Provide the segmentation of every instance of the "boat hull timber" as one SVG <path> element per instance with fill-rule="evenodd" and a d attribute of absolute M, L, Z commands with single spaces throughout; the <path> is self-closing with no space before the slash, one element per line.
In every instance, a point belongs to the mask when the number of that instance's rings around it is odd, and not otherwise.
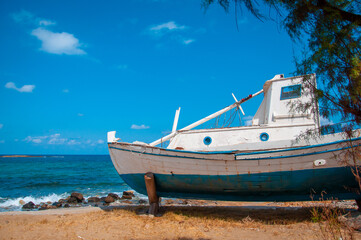
<path fill-rule="evenodd" d="M 143 195 L 147 193 L 144 181 L 144 174 L 150 171 L 154 174 L 157 192 L 160 197 L 200 199 L 241 201 L 301 201 L 318 200 L 322 197 L 329 199 L 357 199 L 361 196 L 351 190 L 358 186 L 350 167 L 346 167 L 347 163 L 339 161 L 345 158 L 344 154 L 350 147 L 350 142 L 354 146 L 361 146 L 361 138 L 355 138 L 350 141 L 343 140 L 329 141 L 325 140 L 315 144 L 277 149 L 244 151 L 196 152 L 161 148 L 144 145 L 116 142 L 108 144 L 112 161 L 121 178 L 132 188 Z"/>

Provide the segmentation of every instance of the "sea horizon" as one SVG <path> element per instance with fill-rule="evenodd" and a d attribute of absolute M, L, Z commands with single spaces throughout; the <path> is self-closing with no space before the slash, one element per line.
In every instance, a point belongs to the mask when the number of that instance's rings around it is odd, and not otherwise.
<path fill-rule="evenodd" d="M 78 192 L 83 194 L 85 198 L 96 196 L 101 197 L 105 196 L 109 193 L 115 193 L 121 195 L 123 191 L 132 190 L 121 178 L 116 171 L 111 161 L 109 154 L 92 154 L 88 155 L 84 154 L 41 154 L 37 155 L 33 154 L 0 154 L 0 212 L 5 211 L 21 211 L 22 203 L 31 201 L 36 204 L 49 201 L 54 202 L 67 197 L 73 192 Z M 144 196 L 138 194 L 137 197 L 144 198 Z"/>

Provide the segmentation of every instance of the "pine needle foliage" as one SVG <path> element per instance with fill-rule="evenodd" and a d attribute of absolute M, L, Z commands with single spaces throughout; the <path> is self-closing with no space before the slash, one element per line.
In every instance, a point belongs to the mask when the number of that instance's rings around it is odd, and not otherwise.
<path fill-rule="evenodd" d="M 315 95 L 315 100 L 319 105 L 321 117 L 335 119 L 345 123 L 343 129 L 345 133 L 351 134 L 351 130 L 357 125 L 361 125 L 361 48 L 361 1 L 321 0 L 263 0 L 263 3 L 274 9 L 281 19 L 280 23 L 286 30 L 292 39 L 296 42 L 303 42 L 308 46 L 303 54 L 301 59 L 296 59 L 296 68 L 295 75 L 304 75 L 316 72 L 318 84 L 306 84 Z M 262 20 L 267 18 L 258 10 L 259 4 L 256 0 L 203 0 L 202 5 L 206 9 L 212 4 L 217 3 L 223 7 L 227 12 L 230 8 L 231 4 L 235 4 L 235 10 L 245 8 L 250 11 L 253 15 Z M 295 108 L 306 113 L 313 104 L 301 104 Z M 304 81 L 308 81 L 307 76 Z"/>

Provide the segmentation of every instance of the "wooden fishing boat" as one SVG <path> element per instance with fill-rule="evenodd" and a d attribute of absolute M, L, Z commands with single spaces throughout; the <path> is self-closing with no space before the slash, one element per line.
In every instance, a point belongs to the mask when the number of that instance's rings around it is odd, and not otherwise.
<path fill-rule="evenodd" d="M 223 109 L 180 130 L 176 130 L 180 109 L 177 110 L 171 134 L 149 144 L 141 143 L 130 143 L 118 142 L 115 131 L 108 132 L 108 147 L 113 164 L 123 180 L 132 188 L 138 192 L 144 194 L 148 193 L 144 181 L 144 173 L 150 172 L 154 174 L 157 195 L 163 197 L 250 201 L 294 201 L 318 199 L 322 194 L 329 198 L 348 199 L 360 198 L 358 194 L 351 190 L 358 186 L 350 167 L 345 167 L 349 162 L 348 151 L 361 144 L 360 130 L 355 130 L 353 139 L 345 139 L 342 133 L 331 127 L 321 132 L 317 103 L 313 102 L 311 110 L 305 113 L 290 113 L 289 107 L 294 101 L 311 102 L 312 94 L 303 89 L 303 76 L 286 78 L 282 75 L 276 75 L 273 79 L 266 81 L 262 90 L 243 99 Z M 192 129 L 234 108 L 239 108 L 242 112 L 241 103 L 263 93 L 264 97 L 262 103 L 253 118 L 251 126 L 205 129 Z M 319 135 L 311 139 L 295 139 L 307 130 L 312 130 Z M 169 140 L 168 148 L 156 146 Z M 308 75 L 309 81 L 316 83 L 315 75 Z"/>

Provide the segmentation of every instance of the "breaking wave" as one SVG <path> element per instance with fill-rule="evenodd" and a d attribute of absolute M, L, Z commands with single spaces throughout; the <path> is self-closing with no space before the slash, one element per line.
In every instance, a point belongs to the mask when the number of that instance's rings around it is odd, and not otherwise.
<path fill-rule="evenodd" d="M 22 201 L 26 203 L 30 202 L 30 201 L 34 203 L 34 204 L 38 204 L 50 201 L 51 202 L 55 202 L 62 198 L 65 198 L 70 195 L 68 193 L 58 194 L 53 194 L 55 193 L 44 196 L 36 197 L 30 196 L 14 198 L 4 198 L 0 197 L 0 212 L 9 211 L 14 211 L 21 210 L 22 205 L 21 202 Z"/>

